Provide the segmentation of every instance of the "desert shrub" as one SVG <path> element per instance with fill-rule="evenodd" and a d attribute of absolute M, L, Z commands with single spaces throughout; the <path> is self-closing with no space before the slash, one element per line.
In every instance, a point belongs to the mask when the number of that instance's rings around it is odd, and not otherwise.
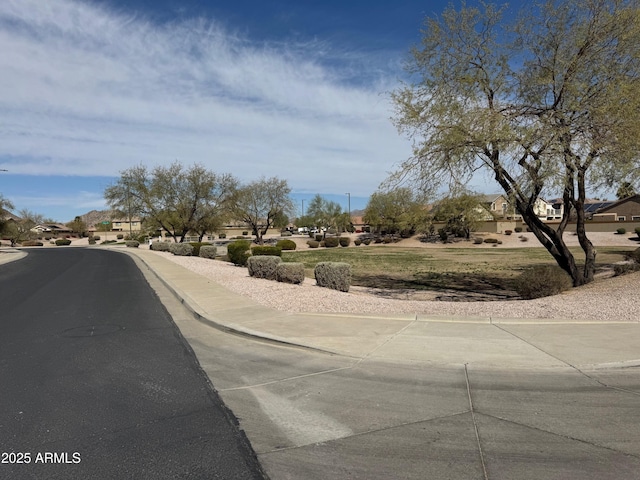
<path fill-rule="evenodd" d="M 277 265 L 276 272 L 276 280 L 279 282 L 294 284 L 299 284 L 303 283 L 305 276 L 303 263 L 287 262 L 282 262 Z"/>
<path fill-rule="evenodd" d="M 95 235 L 97 236 L 94 236 L 94 238 L 96 241 L 100 241 L 101 237 L 99 235 Z"/>
<path fill-rule="evenodd" d="M 522 231 L 522 227 L 515 227 L 514 230 L 517 233 L 521 233 Z"/>
<path fill-rule="evenodd" d="M 33 246 L 43 246 L 43 243 L 39 241 L 35 240 L 26 240 L 22 242 L 22 246 L 24 247 Z"/>
<path fill-rule="evenodd" d="M 315 240 L 319 242 L 323 240 L 323 235 L 321 234 L 316 234 L 315 236 Z"/>
<path fill-rule="evenodd" d="M 344 247 L 348 247 L 350 245 L 351 241 L 352 240 L 348 237 L 339 237 L 339 242 L 340 246 Z"/>
<path fill-rule="evenodd" d="M 366 245 L 370 245 L 371 241 L 371 239 L 369 238 L 367 238 L 363 240 L 363 243 Z"/>
<path fill-rule="evenodd" d="M 125 242 L 126 247 L 137 248 L 138 248 L 140 243 L 138 241 L 134 240 L 129 240 Z"/>
<path fill-rule="evenodd" d="M 96 241 L 94 237 L 90 236 L 88 239 L 89 246 L 90 245 L 95 245 L 96 243 Z"/>
<path fill-rule="evenodd" d="M 629 254 L 629 259 L 635 261 L 635 262 L 640 264 L 640 248 L 638 248 Z"/>
<path fill-rule="evenodd" d="M 514 286 L 519 295 L 524 299 L 533 299 L 558 294 L 571 288 L 572 286 L 572 281 L 569 275 L 558 266 L 546 265 L 538 265 L 524 272 L 516 278 Z"/>
<path fill-rule="evenodd" d="M 252 256 L 247 259 L 247 264 L 249 275 L 256 278 L 260 278 L 272 280 L 276 280 L 276 271 L 278 264 L 282 262 L 280 256 L 270 255 L 260 255 L 256 256 Z"/>
<path fill-rule="evenodd" d="M 485 240 L 484 238 L 484 243 L 491 243 L 496 244 L 498 243 L 498 239 L 494 238 L 486 238 Z"/>
<path fill-rule="evenodd" d="M 389 244 L 394 242 L 394 239 L 391 237 L 384 237 L 383 242 L 385 244 Z"/>
<path fill-rule="evenodd" d="M 635 262 L 633 263 L 626 263 L 618 264 L 614 265 L 614 275 L 619 276 L 635 272 L 640 270 L 640 263 Z"/>
<path fill-rule="evenodd" d="M 248 236 L 248 231 L 243 231 L 242 234 L 242 236 Z"/>
<path fill-rule="evenodd" d="M 639 239 L 640 237 L 640 227 L 636 227 L 635 230 L 635 232 Z"/>
<path fill-rule="evenodd" d="M 473 243 L 477 245 L 483 243 L 483 239 L 478 237 L 476 237 L 473 239 Z"/>
<path fill-rule="evenodd" d="M 250 249 L 250 242 L 246 240 L 237 240 L 227 245 L 227 254 L 229 261 L 236 265 L 245 266 L 250 255 L 249 251 Z"/>
<path fill-rule="evenodd" d="M 324 239 L 324 241 L 325 247 L 329 248 L 333 248 L 339 246 L 340 241 L 338 237 L 328 237 Z"/>
<path fill-rule="evenodd" d="M 115 240 L 106 240 L 101 242 L 101 245 L 105 245 L 117 243 L 117 241 Z"/>
<path fill-rule="evenodd" d="M 621 235 L 626 233 L 626 229 L 621 227 L 616 230 L 616 233 Z"/>
<path fill-rule="evenodd" d="M 117 234 L 117 238 L 118 240 L 122 240 L 124 237 L 124 235 L 122 234 Z"/>
<path fill-rule="evenodd" d="M 526 242 L 528 241 L 528 237 L 527 237 L 523 235 L 522 235 L 520 236 L 519 237 L 520 241 L 522 242 Z"/>
<path fill-rule="evenodd" d="M 153 242 L 150 247 L 151 250 L 156 251 L 169 251 L 170 245 L 170 243 L 166 242 Z"/>
<path fill-rule="evenodd" d="M 377 237 L 373 239 L 374 243 L 375 244 L 381 244 L 383 241 L 381 237 Z"/>
<path fill-rule="evenodd" d="M 226 233 L 220 233 L 219 235 L 219 239 L 226 239 Z"/>
<path fill-rule="evenodd" d="M 204 244 L 200 247 L 198 256 L 204 258 L 213 259 L 216 257 L 217 253 L 217 247 L 210 245 Z"/>
<path fill-rule="evenodd" d="M 280 248 L 282 250 L 296 250 L 297 245 L 296 245 L 295 241 L 287 239 L 282 239 L 284 240 L 281 240 L 276 243 L 276 247 Z"/>
<path fill-rule="evenodd" d="M 281 236 L 283 237 L 287 237 L 292 236 L 292 232 L 287 230 L 288 231 L 285 231 L 281 232 Z"/>
<path fill-rule="evenodd" d="M 319 243 L 320 247 L 323 247 L 324 249 L 325 245 L 325 241 L 323 240 L 320 242 Z"/>
<path fill-rule="evenodd" d="M 192 245 L 188 243 L 171 243 L 169 249 L 172 254 L 178 256 L 192 256 L 194 250 Z"/>
<path fill-rule="evenodd" d="M 195 256 L 199 256 L 200 250 L 202 246 L 210 245 L 210 243 L 206 242 L 190 242 L 189 244 L 193 247 L 193 251 L 192 255 Z"/>
<path fill-rule="evenodd" d="M 443 243 L 447 241 L 448 239 L 448 234 L 445 229 L 441 228 L 438 231 L 438 235 L 440 239 Z"/>
<path fill-rule="evenodd" d="M 314 272 L 316 280 L 318 286 L 337 290 L 345 292 L 348 292 L 351 282 L 351 267 L 349 264 L 341 262 L 321 262 L 316 265 Z"/>
<path fill-rule="evenodd" d="M 362 240 L 358 239 L 355 239 L 354 241 L 354 245 L 357 246 L 361 245 L 362 244 Z"/>
<path fill-rule="evenodd" d="M 318 248 L 320 244 L 321 243 L 315 240 L 310 240 L 306 242 L 308 243 L 309 248 Z"/>
<path fill-rule="evenodd" d="M 510 235 L 514 232 L 511 230 L 505 230 L 504 233 L 506 235 Z"/>
<path fill-rule="evenodd" d="M 276 246 L 271 246 L 266 245 L 262 246 L 257 246 L 251 247 L 251 251 L 252 255 L 257 256 L 281 256 L 282 249 Z"/>
<path fill-rule="evenodd" d="M 72 241 L 66 238 L 63 238 L 55 240 L 55 244 L 58 246 L 61 246 L 70 245 Z"/>

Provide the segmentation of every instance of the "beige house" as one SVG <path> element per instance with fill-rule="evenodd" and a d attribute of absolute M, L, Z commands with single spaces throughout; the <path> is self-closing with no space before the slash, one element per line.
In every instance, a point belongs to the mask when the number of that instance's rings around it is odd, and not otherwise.
<path fill-rule="evenodd" d="M 611 221 L 640 221 L 640 195 L 634 195 L 612 203 L 609 205 L 599 209 L 593 215 L 593 220 L 602 222 Z"/>
<path fill-rule="evenodd" d="M 136 217 L 132 217 L 130 222 L 129 219 L 115 219 L 111 220 L 111 231 L 124 232 L 140 232 L 142 228 L 141 223 L 141 219 Z"/>

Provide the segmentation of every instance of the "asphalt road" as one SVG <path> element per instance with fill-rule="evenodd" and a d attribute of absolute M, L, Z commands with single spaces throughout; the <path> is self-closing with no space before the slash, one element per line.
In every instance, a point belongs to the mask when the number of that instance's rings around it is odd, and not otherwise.
<path fill-rule="evenodd" d="M 224 406 L 170 316 L 131 259 L 122 254 L 96 249 L 59 248 L 42 250 L 31 249 L 25 259 L 0 266 L 0 478 L 95 479 L 154 478 L 258 479 L 265 477 L 250 445 L 232 413 Z"/>

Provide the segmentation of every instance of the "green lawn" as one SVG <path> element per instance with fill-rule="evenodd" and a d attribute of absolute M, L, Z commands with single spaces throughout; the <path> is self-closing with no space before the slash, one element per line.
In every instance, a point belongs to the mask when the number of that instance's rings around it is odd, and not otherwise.
<path fill-rule="evenodd" d="M 315 264 L 323 261 L 346 262 L 352 266 L 352 285 L 396 289 L 463 290 L 469 291 L 512 290 L 512 280 L 521 272 L 531 266 L 541 264 L 555 265 L 554 260 L 544 248 L 533 247 L 516 249 L 458 248 L 415 248 L 373 245 L 347 248 L 318 249 L 289 252 L 282 252 L 283 261 L 304 263 L 307 276 L 312 277 Z M 598 269 L 606 268 L 623 258 L 634 249 L 625 247 L 598 247 Z M 578 247 L 572 250 L 579 264 L 582 257 L 582 250 Z"/>

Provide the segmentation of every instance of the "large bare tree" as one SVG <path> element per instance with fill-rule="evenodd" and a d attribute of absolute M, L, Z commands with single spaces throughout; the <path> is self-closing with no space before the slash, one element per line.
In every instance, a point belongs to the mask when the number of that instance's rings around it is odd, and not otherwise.
<path fill-rule="evenodd" d="M 414 155 L 402 164 L 389 181 L 396 185 L 408 181 L 425 191 L 464 186 L 481 171 L 488 172 L 513 202 L 529 228 L 562 268 L 572 277 L 575 287 L 594 279 L 596 252 L 585 231 L 584 203 L 589 189 L 605 182 L 615 184 L 637 168 L 640 149 L 640 13 L 638 0 L 550 0 L 523 13 L 519 21 L 505 22 L 502 9 L 489 5 L 476 8 L 447 9 L 441 16 L 425 20 L 422 44 L 413 50 L 406 68 L 416 82 L 406 84 L 393 93 L 396 127 L 414 141 Z M 534 214 L 534 203 L 539 196 L 561 191 L 565 215 L 555 227 L 543 222 Z M 584 264 L 580 267 L 562 238 L 571 218 L 576 219 L 576 232 L 584 254 Z"/>

